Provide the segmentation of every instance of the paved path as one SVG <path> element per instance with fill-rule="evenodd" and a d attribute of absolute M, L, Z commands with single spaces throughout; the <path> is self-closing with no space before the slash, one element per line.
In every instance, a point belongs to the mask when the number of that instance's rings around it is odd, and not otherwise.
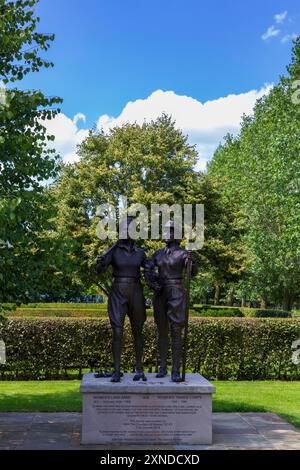
<path fill-rule="evenodd" d="M 168 450 L 175 449 L 187 450 L 206 449 L 296 449 L 300 450 L 300 430 L 285 421 L 277 415 L 272 413 L 213 413 L 213 446 L 129 446 L 123 447 L 91 446 L 80 446 L 81 413 L 0 413 L 0 450 L 7 449 L 66 449 L 74 450 L 91 449 L 107 450 L 118 449 Z"/>

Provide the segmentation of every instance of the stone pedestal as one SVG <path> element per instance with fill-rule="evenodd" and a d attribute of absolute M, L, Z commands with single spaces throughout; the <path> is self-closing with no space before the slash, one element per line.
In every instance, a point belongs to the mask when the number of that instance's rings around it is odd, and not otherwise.
<path fill-rule="evenodd" d="M 172 383 L 169 375 L 162 379 L 155 378 L 155 374 L 147 374 L 148 382 L 136 382 L 132 380 L 133 374 L 125 374 L 120 383 L 111 383 L 109 378 L 95 378 L 93 372 L 84 375 L 81 385 L 83 399 L 82 444 L 143 444 L 147 445 L 164 444 L 185 444 L 189 445 L 212 444 L 212 395 L 216 390 L 208 381 L 199 374 L 187 374 L 185 383 Z"/>

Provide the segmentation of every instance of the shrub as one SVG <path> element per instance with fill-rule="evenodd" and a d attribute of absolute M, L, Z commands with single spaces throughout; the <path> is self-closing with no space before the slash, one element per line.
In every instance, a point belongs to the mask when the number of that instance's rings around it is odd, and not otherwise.
<path fill-rule="evenodd" d="M 201 304 L 197 304 L 192 307 L 197 313 L 198 311 L 200 316 L 213 317 L 226 317 L 235 316 L 242 317 L 244 316 L 256 318 L 288 318 L 292 316 L 291 312 L 286 311 L 282 310 L 268 309 L 261 309 L 240 307 L 222 306 L 207 305 Z"/>
<path fill-rule="evenodd" d="M 0 304 L 0 311 L 14 311 L 16 308 L 17 307 L 16 304 L 10 303 L 4 303 Z"/>
<path fill-rule="evenodd" d="M 194 308 L 197 310 L 205 310 L 209 309 L 211 310 L 228 309 L 237 309 L 240 307 L 228 306 L 224 306 L 208 304 L 194 304 L 193 307 Z"/>
<path fill-rule="evenodd" d="M 250 317 L 261 318 L 288 318 L 292 316 L 291 312 L 282 310 L 268 309 L 251 309 L 250 313 L 249 310 L 246 315 Z"/>
<path fill-rule="evenodd" d="M 228 309 L 223 309 L 219 308 L 219 309 L 204 309 L 199 311 L 198 315 L 202 317 L 242 317 L 244 316 L 242 312 L 238 309 L 232 309 L 226 308 Z"/>
<path fill-rule="evenodd" d="M 68 307 L 68 304 L 47 304 L 56 306 L 54 308 L 46 307 L 38 307 L 39 304 L 31 304 L 32 306 L 18 308 L 10 307 L 2 311 L 6 316 L 15 318 L 16 317 L 32 318 L 36 317 L 41 318 L 57 317 L 84 318 L 92 318 L 107 317 L 107 304 L 79 304 L 70 304 L 76 307 Z M 262 318 L 267 317 L 287 318 L 292 316 L 291 313 L 281 310 L 264 310 L 249 308 L 226 307 L 214 306 L 207 307 L 205 306 L 194 305 L 189 313 L 190 317 L 241 317 L 245 316 Z M 147 310 L 147 316 L 153 316 L 153 308 L 149 307 Z M 87 306 L 92 306 L 92 308 L 88 308 Z"/>
<path fill-rule="evenodd" d="M 43 309 L 39 308 L 19 308 L 15 311 L 5 312 L 7 317 L 14 318 L 49 318 L 53 317 L 76 318 L 92 318 L 107 317 L 107 306 L 105 306 L 105 309 L 77 309 L 73 308 L 67 309 L 66 308 L 62 309 L 56 308 L 52 309 L 48 308 Z M 148 317 L 153 316 L 153 307 L 146 308 L 146 313 Z M 199 316 L 199 314 L 194 310 L 190 310 L 189 316 Z"/>
<path fill-rule="evenodd" d="M 300 319 L 281 319 L 199 318 L 190 320 L 188 339 L 187 364 L 188 369 L 202 374 L 209 379 L 238 379 L 242 380 L 265 379 L 300 379 L 300 365 L 294 365 L 291 361 L 292 352 L 291 347 L 293 341 L 300 338 Z M 9 319 L 4 323 L 0 323 L 0 335 L 6 343 L 7 363 L 0 366 L 2 379 L 30 379 L 79 377 L 83 370 L 103 370 L 111 368 L 111 329 L 108 319 L 29 319 Z M 146 369 L 155 368 L 157 363 L 156 341 L 157 333 L 153 320 L 149 319 L 145 325 L 145 350 L 144 361 Z M 122 358 L 122 365 L 130 372 L 134 366 L 134 356 L 129 322 L 126 322 Z"/>
<path fill-rule="evenodd" d="M 22 304 L 21 303 L 20 308 L 29 308 L 34 309 L 32 308 L 43 309 L 76 309 L 91 309 L 96 310 L 103 309 L 107 310 L 107 304 L 103 303 L 69 303 L 65 302 L 67 303 L 34 303 Z"/>
<path fill-rule="evenodd" d="M 106 309 L 60 309 L 56 308 L 54 309 L 24 308 L 18 309 L 12 312 L 7 312 L 7 316 L 11 318 L 14 317 L 34 317 L 38 318 L 57 317 L 64 317 L 90 318 L 94 318 L 103 317 L 107 315 L 107 306 Z"/>
<path fill-rule="evenodd" d="M 209 305 L 199 305 L 195 304 L 194 303 L 193 308 L 199 315 L 199 316 L 208 317 L 242 317 L 244 316 L 242 311 L 237 307 L 228 307 Z"/>

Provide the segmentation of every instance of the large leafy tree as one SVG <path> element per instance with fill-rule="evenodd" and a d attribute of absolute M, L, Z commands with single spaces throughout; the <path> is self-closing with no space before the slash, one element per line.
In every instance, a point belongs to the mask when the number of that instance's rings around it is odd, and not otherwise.
<path fill-rule="evenodd" d="M 54 137 L 47 134 L 43 121 L 53 118 L 59 110 L 52 108 L 62 100 L 55 98 L 48 98 L 40 91 L 22 91 L 16 87 L 17 82 L 31 72 L 37 72 L 43 67 L 52 67 L 52 63 L 45 60 L 42 56 L 54 39 L 53 35 L 40 33 L 36 31 L 39 20 L 35 15 L 34 10 L 37 0 L 20 0 L 14 1 L 0 0 L 0 83 L 2 87 L 0 105 L 0 286 L 0 300 L 23 299 L 29 295 L 35 282 L 35 276 L 38 276 L 34 256 L 40 249 L 39 244 L 40 234 L 47 219 L 46 203 L 41 182 L 55 175 L 58 169 L 56 152 L 50 148 L 49 143 Z M 40 271 L 45 266 L 40 263 Z"/>
<path fill-rule="evenodd" d="M 168 204 L 203 203 L 205 207 L 205 245 L 198 255 L 203 275 L 209 271 L 213 272 L 214 283 L 218 285 L 239 272 L 241 265 L 240 251 L 234 245 L 239 238 L 239 229 L 235 227 L 234 216 L 222 203 L 220 190 L 212 179 L 194 170 L 197 154 L 193 146 L 189 145 L 186 138 L 169 116 L 163 115 L 155 121 L 141 125 L 130 124 L 115 128 L 107 133 L 93 131 L 79 148 L 80 162 L 65 166 L 56 185 L 50 189 L 56 204 L 56 216 L 54 220 L 56 238 L 69 243 L 69 250 L 64 262 L 68 261 L 68 272 L 74 273 L 61 283 L 66 286 L 72 281 L 73 287 L 86 288 L 95 283 L 103 290 L 107 292 L 109 276 L 96 277 L 94 266 L 96 254 L 108 247 L 109 242 L 103 242 L 96 237 L 96 226 L 99 220 L 96 215 L 96 209 L 98 205 L 109 202 L 117 206 L 121 195 L 128 197 L 128 206 L 141 203 L 149 208 L 151 203 Z M 147 240 L 142 243 L 149 255 L 159 246 L 159 242 Z M 58 265 L 57 270 L 63 278 L 65 274 L 64 269 Z M 198 282 L 203 282 L 200 275 Z"/>
<path fill-rule="evenodd" d="M 89 136 L 78 148 L 80 159 L 78 163 L 65 166 L 57 183 L 51 190 L 57 205 L 57 215 L 55 222 L 57 237 L 62 240 L 70 241 L 68 259 L 73 267 L 73 284 L 88 287 L 93 283 L 99 283 L 103 291 L 107 291 L 108 284 L 106 275 L 99 279 L 95 274 L 94 262 L 97 253 L 109 246 L 109 241 L 101 242 L 96 235 L 96 226 L 99 220 L 96 216 L 96 208 L 103 203 L 111 203 L 117 207 L 121 196 L 127 196 L 129 205 L 139 202 L 149 207 L 152 202 L 172 204 L 182 202 L 188 190 L 190 181 L 194 176 L 193 168 L 197 155 L 195 149 L 187 143 L 187 139 L 167 115 L 141 126 L 136 124 L 126 125 L 113 129 L 107 133 L 92 131 Z M 59 272 L 64 270 L 58 267 Z"/>
<path fill-rule="evenodd" d="M 299 77 L 300 59 L 300 37 L 294 43 L 292 62 L 288 69 L 288 76 L 280 78 L 279 82 L 268 95 L 259 100 L 255 108 L 253 116 L 244 118 L 240 135 L 235 139 L 228 136 L 224 145 L 218 149 L 209 167 L 209 173 L 220 177 L 223 183 L 224 193 L 229 202 L 238 201 L 248 217 L 246 242 L 250 252 L 248 268 L 247 285 L 249 291 L 249 281 L 254 292 L 261 297 L 264 304 L 270 301 L 283 304 L 289 310 L 300 292 L 300 234 L 299 230 L 300 212 L 300 148 L 299 105 L 295 100 L 295 84 Z"/>

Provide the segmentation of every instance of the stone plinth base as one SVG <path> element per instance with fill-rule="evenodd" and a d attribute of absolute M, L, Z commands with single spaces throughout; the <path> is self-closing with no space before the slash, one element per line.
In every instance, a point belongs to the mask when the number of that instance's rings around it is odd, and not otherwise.
<path fill-rule="evenodd" d="M 93 372 L 84 375 L 81 385 L 83 399 L 82 444 L 181 444 L 195 445 L 212 443 L 212 395 L 215 391 L 214 387 L 204 378 L 199 374 L 187 374 L 185 383 L 172 383 L 169 375 L 162 379 L 155 378 L 155 374 L 147 374 L 148 382 L 132 382 L 133 374 L 125 374 L 120 383 L 111 383 L 109 378 L 95 378 Z"/>

